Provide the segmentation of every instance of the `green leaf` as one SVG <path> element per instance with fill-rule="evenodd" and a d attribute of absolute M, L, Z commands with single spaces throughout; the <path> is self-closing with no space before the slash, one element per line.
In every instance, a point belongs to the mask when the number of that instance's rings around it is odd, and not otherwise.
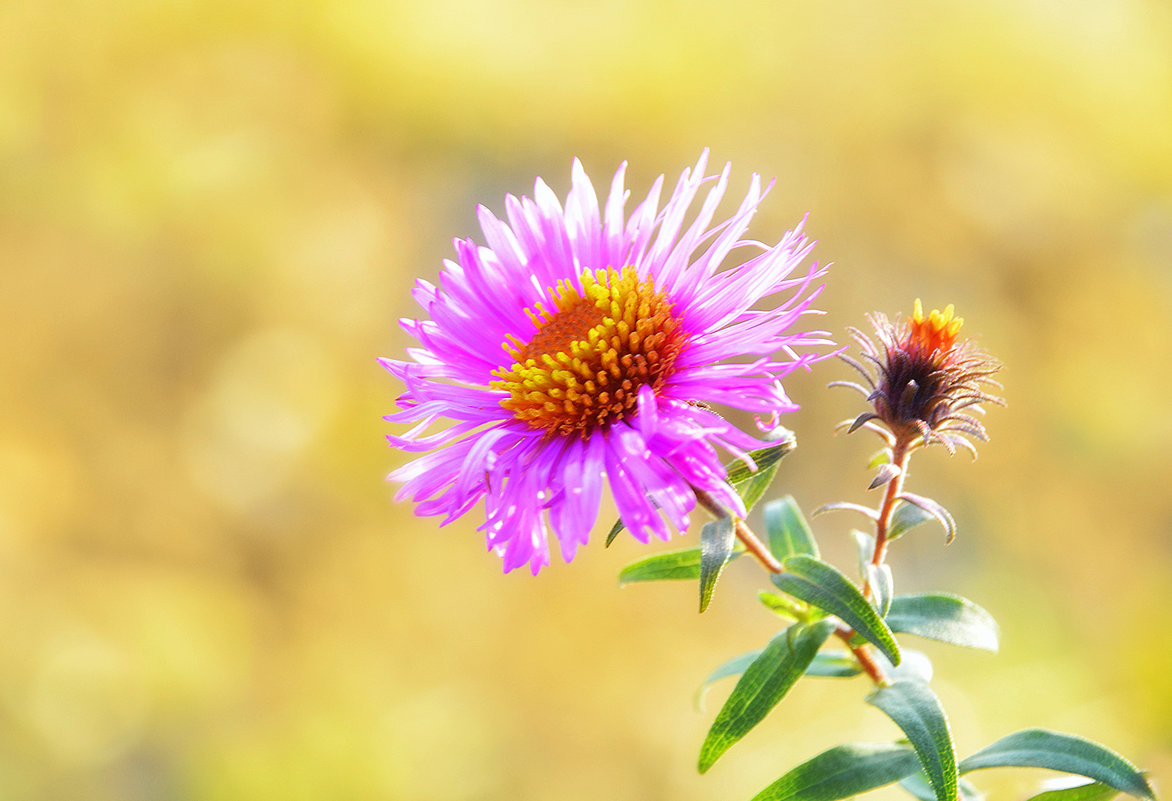
<path fill-rule="evenodd" d="M 776 614 L 794 621 L 807 621 L 810 617 L 810 613 L 802 604 L 787 597 L 764 591 L 760 591 L 757 596 L 761 603 Z"/>
<path fill-rule="evenodd" d="M 784 592 L 839 617 L 867 641 L 873 644 L 896 666 L 900 662 L 899 648 L 890 629 L 873 607 L 850 580 L 833 566 L 806 555 L 797 555 L 784 560 L 785 572 L 771 576 L 774 584 Z"/>
<path fill-rule="evenodd" d="M 900 782 L 900 787 L 921 801 L 936 801 L 936 795 L 923 771 L 922 770 Z M 973 784 L 966 779 L 961 778 L 958 784 L 961 801 L 980 801 L 985 797 Z"/>
<path fill-rule="evenodd" d="M 934 790 L 938 801 L 955 801 L 958 790 L 958 771 L 954 748 L 946 716 L 938 700 L 926 683 L 907 679 L 894 681 L 890 686 L 880 688 L 867 698 L 867 702 L 881 709 L 902 729 L 915 750 Z"/>
<path fill-rule="evenodd" d="M 1044 792 L 1031 797 L 1028 801 L 1110 801 L 1119 795 L 1119 790 L 1102 783 L 1093 782 Z"/>
<path fill-rule="evenodd" d="M 828 678 L 847 678 L 856 676 L 862 673 L 862 668 L 850 653 L 845 651 L 834 651 L 830 652 L 818 652 L 806 670 L 805 675 L 813 677 Z M 695 698 L 695 705 L 698 710 L 702 709 L 704 699 L 712 684 L 719 680 L 730 676 L 742 674 L 748 667 L 763 651 L 755 650 L 731 659 L 720 665 L 707 677 L 697 691 Z"/>
<path fill-rule="evenodd" d="M 699 609 L 702 614 L 709 604 L 718 578 L 731 556 L 735 539 L 734 520 L 728 516 L 704 524 L 700 534 L 701 552 L 699 585 L 700 589 Z"/>
<path fill-rule="evenodd" d="M 848 678 L 858 675 L 863 672 L 861 667 L 852 655 L 844 651 L 835 651 L 831 652 L 819 652 L 806 670 L 806 675 L 814 677 L 839 678 Z"/>
<path fill-rule="evenodd" d="M 1080 775 L 1140 798 L 1154 799 L 1154 794 L 1148 782 L 1137 768 L 1121 756 L 1101 745 L 1081 737 L 1039 729 L 1028 729 L 1008 735 L 960 762 L 961 772 L 997 767 L 1038 767 Z"/>
<path fill-rule="evenodd" d="M 999 626 L 988 612 L 965 598 L 956 595 L 936 593 L 895 596 L 886 617 L 886 622 L 892 631 L 911 634 L 951 644 L 997 652 L 999 644 Z"/>
<path fill-rule="evenodd" d="M 700 578 L 701 572 L 702 549 L 698 547 L 664 552 L 635 561 L 624 567 L 619 574 L 620 585 L 642 581 L 696 579 Z M 730 556 L 729 561 L 737 558 L 745 552 L 735 549 Z"/>
<path fill-rule="evenodd" d="M 609 547 L 620 532 L 624 530 L 625 526 L 622 520 L 618 519 L 613 525 L 607 536 L 604 547 Z"/>
<path fill-rule="evenodd" d="M 741 497 L 747 511 L 752 509 L 768 489 L 772 482 L 782 458 L 795 449 L 796 439 L 792 432 L 781 429 L 783 436 L 776 444 L 748 453 L 756 465 L 756 470 L 751 470 L 739 459 L 726 466 L 728 481 Z"/>
<path fill-rule="evenodd" d="M 906 745 L 894 744 L 859 744 L 841 745 L 830 749 L 791 770 L 752 799 L 752 801 L 837 801 L 893 783 L 915 772 L 918 767 L 918 761 L 914 751 Z"/>
<path fill-rule="evenodd" d="M 818 651 L 835 627 L 833 621 L 825 620 L 814 624 L 796 624 L 775 636 L 757 658 L 747 667 L 711 726 L 702 745 L 698 762 L 699 772 L 704 773 L 734 744 L 742 738 L 773 709 L 805 672 Z"/>
<path fill-rule="evenodd" d="M 763 651 L 759 649 L 738 656 L 726 661 L 715 669 L 704 681 L 698 689 L 695 698 L 695 705 L 698 711 L 702 709 L 704 699 L 712 684 L 719 680 L 730 676 L 742 674 Z"/>
<path fill-rule="evenodd" d="M 898 538 L 911 529 L 931 520 L 937 519 L 934 515 L 914 503 L 901 502 L 894 513 L 888 527 L 887 538 L 891 540 Z"/>
<path fill-rule="evenodd" d="M 725 466 L 727 473 L 727 479 L 730 484 L 736 485 L 747 481 L 767 468 L 776 466 L 781 459 L 796 448 L 796 437 L 792 432 L 782 428 L 773 430 L 781 435 L 772 445 L 749 452 L 749 456 L 757 466 L 756 470 L 752 470 L 742 461 L 738 459 L 734 460 Z"/>
<path fill-rule="evenodd" d="M 790 495 L 770 502 L 763 507 L 764 524 L 770 551 L 780 562 L 791 556 L 802 554 L 818 558 L 819 552 L 812 533 L 795 500 Z"/>

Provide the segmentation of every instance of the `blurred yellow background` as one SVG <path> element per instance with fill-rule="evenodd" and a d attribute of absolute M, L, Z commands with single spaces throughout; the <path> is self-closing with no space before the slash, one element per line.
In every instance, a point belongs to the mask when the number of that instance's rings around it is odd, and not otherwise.
<path fill-rule="evenodd" d="M 474 204 L 502 211 L 505 192 L 529 193 L 538 174 L 564 195 L 575 155 L 603 188 L 623 158 L 636 196 L 661 172 L 673 180 L 705 147 L 734 165 L 734 195 L 756 170 L 779 181 L 750 232 L 772 243 L 808 209 L 819 260 L 836 262 L 822 305 L 837 336 L 871 309 L 906 313 L 917 295 L 929 306 L 956 302 L 970 332 L 1003 361 L 1008 409 L 992 409 L 981 460 L 923 453 L 908 488 L 940 499 L 960 520 L 960 539 L 946 550 L 937 531 L 911 534 L 894 551 L 897 590 L 948 589 L 974 597 L 1003 623 L 999 657 L 926 644 L 963 755 L 1016 728 L 1039 725 L 1087 735 L 1117 748 L 1172 788 L 1171 419 L 1172 307 L 1172 9 L 1162 0 L 866 3 L 656 2 L 330 2 L 251 0 L 8 1 L 0 5 L 0 467 L 0 797 L 7 799 L 416 799 L 423 801 L 490 799 L 746 799 L 789 768 L 841 740 L 891 740 L 899 733 L 862 699 L 866 682 L 808 681 L 704 778 L 694 772 L 699 743 L 728 685 L 716 688 L 702 714 L 692 708 L 691 691 L 724 658 L 760 646 L 778 626 L 753 598 L 764 577 L 745 561 L 730 568 L 708 613 L 697 617 L 693 585 L 614 586 L 619 567 L 649 550 L 626 538 L 608 552 L 595 542 L 572 565 L 502 576 L 469 518 L 442 530 L 393 501 L 381 477 L 404 459 L 382 441 L 398 387 L 374 362 L 408 345 L 395 320 L 417 312 L 406 293 L 416 277 L 434 278 L 454 236 L 476 235 Z M 860 411 L 853 394 L 824 386 L 850 373 L 836 362 L 791 382 L 800 447 L 783 465 L 778 486 L 809 508 L 834 500 L 866 501 L 868 440 L 833 436 L 833 424 Z M 995 798 L 1023 798 L 1040 773 L 975 775 Z M 830 516 L 815 522 L 827 553 L 848 567 L 847 520 Z"/>

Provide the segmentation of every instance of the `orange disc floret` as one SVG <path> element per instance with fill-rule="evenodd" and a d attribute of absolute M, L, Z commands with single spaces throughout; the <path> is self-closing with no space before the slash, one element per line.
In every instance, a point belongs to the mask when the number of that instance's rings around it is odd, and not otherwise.
<path fill-rule="evenodd" d="M 509 393 L 500 405 L 533 428 L 561 434 L 586 433 L 634 413 L 641 387 L 659 388 L 669 376 L 687 338 L 681 323 L 665 293 L 656 290 L 651 278 L 640 281 L 634 267 L 628 265 L 620 271 L 610 268 L 583 272 L 580 293 L 569 281 L 561 281 L 551 293 L 552 311 L 541 302 L 526 311 L 539 330 L 526 343 L 511 337 L 502 346 L 513 361 L 511 366 L 493 371 L 497 379 L 490 386 Z"/>
<path fill-rule="evenodd" d="M 958 334 L 963 324 L 963 318 L 955 316 L 955 308 L 951 303 L 942 311 L 934 309 L 925 317 L 920 299 L 914 301 L 913 314 L 908 324 L 905 343 L 905 347 L 919 349 L 926 354 L 944 354 L 951 350 L 956 344 Z"/>

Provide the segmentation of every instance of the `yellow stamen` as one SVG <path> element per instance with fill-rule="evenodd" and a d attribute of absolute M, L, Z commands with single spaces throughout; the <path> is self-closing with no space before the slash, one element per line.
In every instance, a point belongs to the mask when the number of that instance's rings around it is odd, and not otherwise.
<path fill-rule="evenodd" d="M 525 312 L 539 329 L 527 343 L 509 335 L 502 346 L 513 363 L 493 372 L 499 378 L 490 387 L 510 393 L 500 404 L 531 427 L 564 434 L 584 433 L 631 414 L 637 405 L 639 389 L 648 384 L 657 390 L 670 373 L 687 337 L 664 292 L 657 292 L 651 279 L 639 280 L 635 268 L 627 265 L 620 271 L 610 268 L 582 273 L 580 294 L 569 281 L 562 280 L 550 293 L 553 312 L 540 302 Z"/>

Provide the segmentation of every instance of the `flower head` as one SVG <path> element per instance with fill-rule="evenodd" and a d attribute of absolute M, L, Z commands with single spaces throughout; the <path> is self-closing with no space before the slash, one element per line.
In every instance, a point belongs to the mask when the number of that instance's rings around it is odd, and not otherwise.
<path fill-rule="evenodd" d="M 860 390 L 872 405 L 872 410 L 861 415 L 850 425 L 850 430 L 867 425 L 885 436 L 889 444 L 939 441 L 953 454 L 958 445 L 976 454 L 972 439 L 988 441 L 984 425 L 973 414 L 983 414 L 982 402 L 1004 405 L 1003 399 L 985 392 L 987 386 L 1001 386 L 991 377 L 1002 368 L 999 362 L 977 348 L 973 341 L 958 337 L 964 319 L 956 316 L 953 304 L 925 315 L 917 298 L 911 318 L 894 325 L 880 312 L 868 316 L 880 345 L 861 331 L 851 328 L 851 336 L 861 345 L 863 357 L 878 369 L 874 372 L 848 356 L 841 357 L 863 374 L 869 388 L 850 382 L 834 382 Z"/>
<path fill-rule="evenodd" d="M 692 170 L 685 170 L 663 208 L 659 208 L 662 176 L 627 217 L 623 164 L 615 175 L 603 207 L 579 161 L 573 164 L 572 185 L 563 207 L 545 183 L 537 179 L 533 198 L 506 196 L 504 221 L 482 207 L 477 210 L 485 244 L 456 240 L 456 260 L 446 260 L 437 285 L 419 280 L 413 295 L 429 316 L 400 322 L 420 344 L 408 351 L 411 361 L 380 360 L 406 387 L 388 421 L 417 423 L 408 432 L 387 439 L 407 451 L 430 451 L 387 476 L 402 485 L 397 497 L 416 500 L 418 514 L 459 518 L 483 500 L 487 545 L 503 558 L 506 571 L 528 563 L 534 573 L 549 562 L 548 533 L 554 531 L 566 562 L 586 540 L 597 518 L 604 484 L 608 484 L 624 524 L 640 541 L 686 529 L 700 489 L 735 513 L 744 514 L 743 503 L 728 482 L 717 447 L 751 463 L 746 451 L 762 445 L 708 408 L 712 402 L 768 416 L 795 409 L 779 379 L 824 356 L 807 348 L 831 344 L 824 332 L 791 331 L 821 289 L 812 283 L 825 272 L 816 266 L 792 275 L 814 246 L 795 228 L 773 247 L 741 239 L 764 193 L 756 174 L 745 198 L 730 219 L 711 225 L 731 169 L 706 177 L 706 152 Z M 683 224 L 695 197 L 706 184 L 710 187 L 689 225 Z M 748 252 L 743 262 L 724 268 L 730 256 Z M 446 428 L 426 433 L 439 420 Z"/>

